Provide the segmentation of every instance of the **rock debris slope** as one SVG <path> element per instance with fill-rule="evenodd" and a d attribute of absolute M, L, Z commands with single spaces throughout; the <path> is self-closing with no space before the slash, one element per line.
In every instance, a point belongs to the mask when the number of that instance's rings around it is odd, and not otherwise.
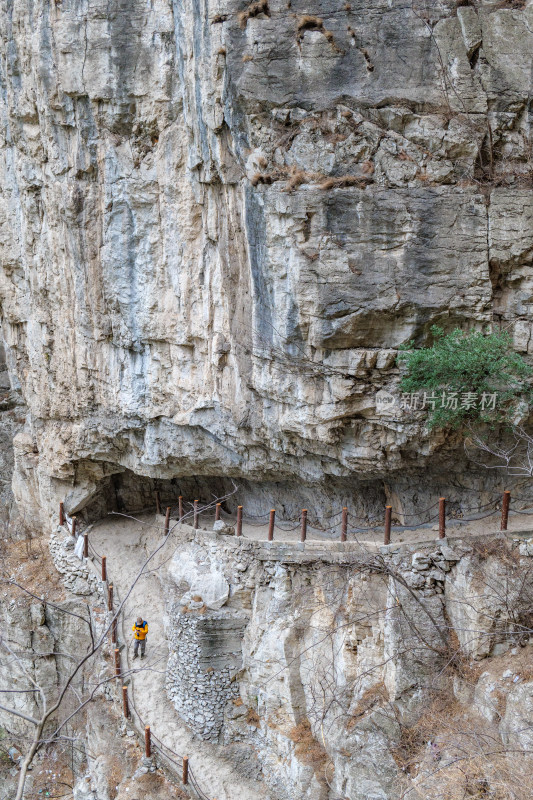
<path fill-rule="evenodd" d="M 375 391 L 396 386 L 395 349 L 412 337 L 421 342 L 432 323 L 481 325 L 495 319 L 509 324 L 520 352 L 531 351 L 531 255 L 533 251 L 530 108 L 533 6 L 530 0 L 436 0 L 432 2 L 391 0 L 222 2 L 83 0 L 1 0 L 0 295 L 3 333 L 13 386 L 20 388 L 29 413 L 26 429 L 15 441 L 15 494 L 29 516 L 42 518 L 76 485 L 69 507 L 75 511 L 125 468 L 141 476 L 235 476 L 256 481 L 283 481 L 289 497 L 301 486 L 321 484 L 322 496 L 336 499 L 365 481 L 365 494 L 381 501 L 393 497 L 409 511 L 449 486 L 438 458 L 424 472 L 414 460 L 441 450 L 442 441 L 422 439 L 417 419 L 376 415 Z"/>

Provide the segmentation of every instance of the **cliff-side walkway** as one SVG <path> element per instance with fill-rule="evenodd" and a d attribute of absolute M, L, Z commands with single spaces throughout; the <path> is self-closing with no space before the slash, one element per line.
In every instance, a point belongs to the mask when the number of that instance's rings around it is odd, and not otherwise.
<path fill-rule="evenodd" d="M 92 546 L 96 552 L 106 556 L 109 580 L 113 583 L 116 605 L 126 600 L 119 624 L 119 639 L 127 645 L 121 654 L 122 670 L 130 672 L 131 682 L 129 689 L 130 703 L 146 725 L 150 725 L 152 734 L 180 757 L 189 756 L 191 768 L 199 784 L 208 797 L 218 800 L 268 800 L 269 795 L 265 785 L 244 774 L 235 763 L 224 757 L 222 747 L 194 738 L 193 733 L 180 719 L 167 695 L 165 683 L 168 652 L 164 621 L 165 611 L 164 599 L 158 576 L 158 567 L 172 555 L 175 544 L 170 536 L 168 542 L 146 566 L 142 574 L 138 576 L 150 554 L 163 542 L 160 525 L 154 526 L 154 515 L 144 515 L 138 520 L 116 516 L 107 517 L 93 527 L 90 534 Z M 137 616 L 142 616 L 149 624 L 146 658 L 133 660 L 132 625 Z"/>

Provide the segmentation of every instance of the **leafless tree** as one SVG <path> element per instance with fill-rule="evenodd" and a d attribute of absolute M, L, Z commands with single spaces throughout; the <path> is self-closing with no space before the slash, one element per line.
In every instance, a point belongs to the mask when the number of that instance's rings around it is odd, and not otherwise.
<path fill-rule="evenodd" d="M 471 429 L 464 443 L 465 451 L 470 460 L 486 469 L 504 472 L 512 477 L 521 478 L 533 477 L 533 437 L 520 425 L 513 425 L 501 441 L 494 441 L 489 437 Z"/>
<path fill-rule="evenodd" d="M 4 635 L 0 635 L 0 663 L 8 664 L 24 683 L 23 688 L 0 687 L 0 710 L 24 722 L 26 730 L 16 738 L 22 754 L 17 788 L 14 800 L 22 800 L 28 772 L 37 753 L 45 746 L 62 741 L 65 737 L 64 730 L 101 692 L 107 683 L 116 683 L 116 677 L 112 675 L 92 684 L 86 680 L 85 673 L 90 662 L 99 654 L 109 637 L 113 625 L 122 615 L 126 604 L 135 586 L 142 576 L 153 569 L 158 556 L 167 546 L 172 537 L 163 535 L 155 547 L 143 561 L 113 615 L 99 632 L 88 605 L 86 615 L 76 613 L 58 604 L 47 602 L 58 613 L 75 618 L 85 632 L 88 644 L 86 652 L 81 656 L 76 652 L 54 653 L 55 657 L 60 657 L 71 662 L 61 685 L 52 688 L 36 678 L 31 667 L 27 662 L 29 655 L 11 646 Z M 31 693 L 36 699 L 37 714 L 33 716 L 18 709 L 15 704 L 9 705 L 4 698 L 10 695 Z M 0 584 L 11 591 L 16 590 L 29 598 L 42 602 L 41 598 L 25 585 L 3 572 L 0 576 Z M 205 512 L 226 500 L 236 491 L 236 486 L 230 494 L 215 498 L 200 509 Z M 147 666 L 121 672 L 121 679 L 140 672 L 157 668 L 157 663 Z M 182 522 L 188 522 L 193 512 L 185 513 Z M 154 568 L 159 569 L 163 562 L 159 561 Z M 177 524 L 173 522 L 170 533 Z M 34 660 L 41 654 L 32 655 Z"/>

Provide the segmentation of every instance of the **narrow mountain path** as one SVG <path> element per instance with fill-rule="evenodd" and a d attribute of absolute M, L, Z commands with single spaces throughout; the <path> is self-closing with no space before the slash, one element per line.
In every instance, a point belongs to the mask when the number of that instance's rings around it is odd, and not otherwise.
<path fill-rule="evenodd" d="M 121 653 L 123 669 L 131 670 L 130 698 L 135 708 L 145 724 L 150 725 L 152 733 L 179 756 L 188 756 L 191 768 L 200 787 L 210 800 L 269 800 L 265 785 L 241 775 L 230 761 L 224 757 L 222 747 L 194 738 L 192 732 L 180 719 L 166 693 L 165 676 L 169 652 L 164 627 L 165 606 L 156 567 L 172 555 L 174 538 L 170 536 L 168 542 L 147 566 L 143 574 L 131 589 L 132 584 L 149 555 L 163 542 L 161 527 L 154 525 L 154 515 L 144 515 L 137 521 L 120 517 L 108 517 L 96 524 L 91 531 L 91 543 L 96 552 L 107 557 L 108 579 L 113 583 L 116 605 L 127 597 L 119 630 L 119 640 L 127 645 Z M 149 628 L 145 658 L 133 660 L 133 634 L 131 628 L 137 616 L 141 616 L 148 622 Z"/>

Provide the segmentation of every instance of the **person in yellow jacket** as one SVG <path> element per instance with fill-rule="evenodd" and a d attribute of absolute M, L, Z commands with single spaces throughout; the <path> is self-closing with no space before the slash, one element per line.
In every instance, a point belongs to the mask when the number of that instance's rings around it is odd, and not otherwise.
<path fill-rule="evenodd" d="M 143 617 L 138 617 L 132 628 L 134 635 L 134 652 L 133 659 L 137 658 L 138 654 L 139 646 L 141 651 L 141 659 L 144 658 L 146 645 L 146 637 L 148 633 L 148 623 L 141 618 Z"/>

